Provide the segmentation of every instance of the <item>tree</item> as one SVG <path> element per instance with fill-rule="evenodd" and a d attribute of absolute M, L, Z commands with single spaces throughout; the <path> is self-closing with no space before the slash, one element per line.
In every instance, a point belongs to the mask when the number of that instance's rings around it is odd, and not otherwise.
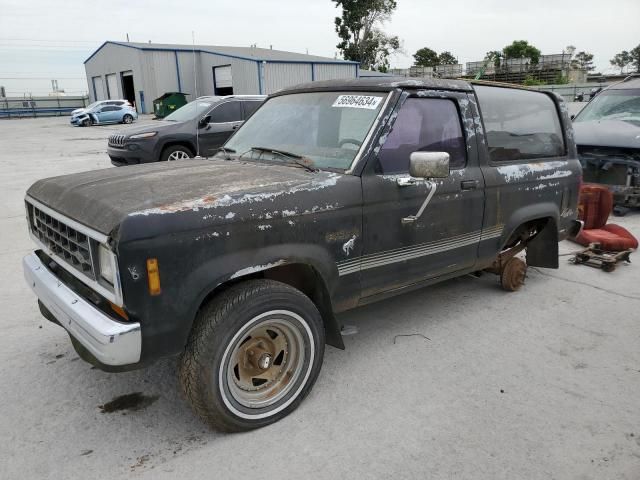
<path fill-rule="evenodd" d="M 383 23 L 388 20 L 396 7 L 396 0 L 332 0 L 338 7 L 342 7 L 342 17 L 335 17 L 335 29 L 341 40 L 337 47 L 342 53 L 345 59 L 359 62 L 362 68 L 386 71 L 389 65 L 388 57 L 401 50 L 399 37 L 385 34 L 380 28 Z"/>
<path fill-rule="evenodd" d="M 456 58 L 449 52 L 447 51 L 442 51 L 438 56 L 438 64 L 441 65 L 454 65 L 458 63 Z"/>
<path fill-rule="evenodd" d="M 629 56 L 631 60 L 632 65 L 635 67 L 636 72 L 640 73 L 640 44 L 637 46 L 629 52 Z"/>
<path fill-rule="evenodd" d="M 438 63 L 438 53 L 428 47 L 424 47 L 416 51 L 416 52 L 413 56 L 415 60 L 415 66 L 431 67 L 435 67 Z"/>
<path fill-rule="evenodd" d="M 514 58 L 520 58 L 522 57 L 530 59 L 532 64 L 536 65 L 538 63 L 541 51 L 532 45 L 531 45 L 525 40 L 516 40 L 509 45 L 503 48 L 503 54 L 505 59 Z"/>
<path fill-rule="evenodd" d="M 594 55 L 583 51 L 579 51 L 571 61 L 571 67 L 575 69 L 584 70 L 588 72 L 595 70 L 595 66 L 593 65 L 593 61 Z"/>
<path fill-rule="evenodd" d="M 616 67 L 620 68 L 620 73 L 622 74 L 625 67 L 627 67 L 633 60 L 629 51 L 624 50 L 617 54 L 610 60 L 610 64 Z"/>
<path fill-rule="evenodd" d="M 493 63 L 495 67 L 499 67 L 501 63 L 502 56 L 503 56 L 502 52 L 498 51 L 490 51 L 485 54 L 485 59 L 489 61 L 493 61 Z"/>

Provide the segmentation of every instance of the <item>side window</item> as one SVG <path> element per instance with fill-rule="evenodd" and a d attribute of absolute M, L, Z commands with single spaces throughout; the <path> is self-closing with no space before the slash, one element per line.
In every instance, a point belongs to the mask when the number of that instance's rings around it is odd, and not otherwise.
<path fill-rule="evenodd" d="M 408 98 L 402 106 L 399 112 L 392 129 L 378 155 L 378 171 L 383 174 L 408 172 L 410 155 L 414 151 L 423 151 L 446 152 L 450 154 L 450 169 L 463 168 L 466 163 L 466 145 L 460 121 L 459 114 L 454 101 L 447 99 L 425 98 Z"/>
<path fill-rule="evenodd" d="M 210 123 L 220 123 L 241 121 L 242 119 L 241 107 L 239 101 L 230 101 L 219 105 L 210 112 L 211 120 L 210 118 Z"/>
<path fill-rule="evenodd" d="M 245 116 L 244 117 L 245 119 L 252 115 L 260 106 L 263 103 L 260 101 L 245 101 L 243 102 L 244 112 Z"/>
<path fill-rule="evenodd" d="M 475 86 L 484 123 L 487 141 L 491 160 L 495 162 L 505 162 L 548 157 L 556 157 L 565 155 L 565 147 L 562 128 L 554 101 L 544 93 L 511 88 Z"/>
<path fill-rule="evenodd" d="M 118 108 L 116 107 L 111 106 L 107 105 L 107 106 L 102 107 L 101 112 L 108 112 L 118 110 Z"/>

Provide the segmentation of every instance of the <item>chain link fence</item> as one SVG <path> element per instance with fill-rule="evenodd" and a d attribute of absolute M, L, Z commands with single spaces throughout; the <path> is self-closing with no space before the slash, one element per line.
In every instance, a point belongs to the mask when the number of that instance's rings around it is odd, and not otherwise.
<path fill-rule="evenodd" d="M 44 97 L 0 97 L 0 118 L 20 118 L 54 116 L 62 116 L 69 115 L 74 109 L 86 107 L 89 103 L 88 96 L 46 96 Z"/>

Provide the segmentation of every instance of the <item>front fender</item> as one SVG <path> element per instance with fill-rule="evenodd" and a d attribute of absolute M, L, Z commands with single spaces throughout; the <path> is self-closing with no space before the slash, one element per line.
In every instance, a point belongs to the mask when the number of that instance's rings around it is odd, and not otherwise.
<path fill-rule="evenodd" d="M 194 319 L 199 307 L 207 296 L 217 288 L 225 283 L 282 265 L 291 264 L 300 264 L 309 265 L 319 274 L 326 286 L 330 296 L 338 278 L 338 272 L 335 262 L 327 250 L 318 245 L 298 243 L 289 243 L 285 244 L 270 246 L 254 250 L 247 250 L 216 256 L 205 262 L 192 272 L 183 280 L 180 293 L 181 298 L 190 298 L 194 300 L 190 317 Z M 193 293 L 197 291 L 195 299 Z"/>

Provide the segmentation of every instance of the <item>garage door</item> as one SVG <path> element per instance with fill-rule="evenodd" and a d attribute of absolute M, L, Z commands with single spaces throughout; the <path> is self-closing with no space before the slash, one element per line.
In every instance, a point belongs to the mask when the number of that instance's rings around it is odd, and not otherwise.
<path fill-rule="evenodd" d="M 117 80 L 116 74 L 108 74 L 110 75 L 106 75 L 107 91 L 109 99 L 118 99 Z"/>
<path fill-rule="evenodd" d="M 228 66 L 214 67 L 215 81 L 215 88 L 227 88 L 232 87 L 232 76 L 231 67 L 229 64 Z"/>
<path fill-rule="evenodd" d="M 106 98 L 104 90 L 102 77 L 98 76 L 92 78 L 95 96 L 95 100 L 97 101 L 101 100 L 105 100 Z"/>

